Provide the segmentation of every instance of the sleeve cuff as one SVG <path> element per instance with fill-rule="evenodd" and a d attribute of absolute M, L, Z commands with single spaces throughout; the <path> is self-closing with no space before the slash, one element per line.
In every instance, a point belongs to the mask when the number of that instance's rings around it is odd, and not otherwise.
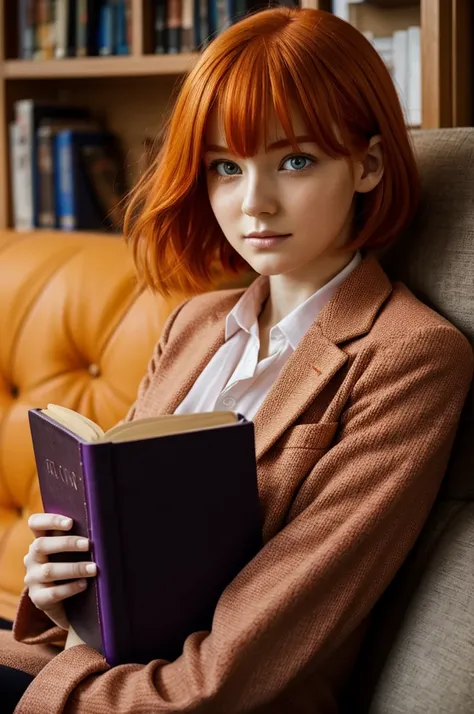
<path fill-rule="evenodd" d="M 15 640 L 28 644 L 53 644 L 59 646 L 64 646 L 67 635 L 67 631 L 53 623 L 47 615 L 46 615 L 33 604 L 29 597 L 26 587 L 23 592 L 19 603 L 13 628 L 13 636 Z"/>

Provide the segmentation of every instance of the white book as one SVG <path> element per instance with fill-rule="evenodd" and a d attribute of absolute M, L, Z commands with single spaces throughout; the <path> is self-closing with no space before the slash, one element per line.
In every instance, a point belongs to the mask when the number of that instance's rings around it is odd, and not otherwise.
<path fill-rule="evenodd" d="M 407 55 L 408 77 L 407 97 L 408 99 L 408 123 L 412 126 L 417 126 L 421 125 L 421 59 L 420 32 L 420 27 L 416 26 L 410 26 L 407 31 Z"/>
<path fill-rule="evenodd" d="M 13 221 L 13 225 L 16 230 L 29 230 L 33 227 L 31 217 L 25 197 L 23 178 L 24 174 L 23 169 L 23 155 L 22 151 L 19 125 L 15 122 L 10 122 L 9 127 L 10 161 L 10 181 L 12 197 Z"/>
<path fill-rule="evenodd" d="M 67 57 L 68 41 L 68 22 L 69 4 L 68 0 L 56 0 L 55 8 L 55 29 L 56 39 L 55 58 L 60 59 Z"/>
<path fill-rule="evenodd" d="M 408 39 L 408 34 L 406 30 L 400 30 L 393 33 L 393 78 L 395 86 L 398 92 L 400 101 L 406 120 L 409 121 L 408 104 Z"/>
<path fill-rule="evenodd" d="M 34 228 L 34 195 L 33 174 L 34 168 L 33 163 L 34 159 L 33 155 L 34 149 L 34 131 L 33 100 L 20 100 L 15 103 L 15 113 L 16 123 L 18 127 L 18 166 L 20 170 L 21 180 L 22 206 L 21 214 L 25 229 L 30 229 Z"/>
<path fill-rule="evenodd" d="M 392 76 L 394 68 L 393 65 L 393 36 L 389 36 L 385 37 L 375 37 L 371 40 L 374 47 L 377 51 L 383 60 Z"/>

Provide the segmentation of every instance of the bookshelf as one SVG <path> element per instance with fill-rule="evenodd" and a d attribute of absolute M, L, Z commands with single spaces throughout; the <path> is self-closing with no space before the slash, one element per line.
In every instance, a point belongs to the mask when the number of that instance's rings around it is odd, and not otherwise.
<path fill-rule="evenodd" d="M 124 148 L 131 181 L 136 177 L 145 137 L 154 138 L 158 133 L 164 117 L 172 103 L 181 79 L 197 61 L 197 53 L 153 55 L 152 38 L 149 29 L 152 25 L 152 0 L 131 0 L 131 29 L 130 54 L 126 56 L 89 57 L 43 60 L 18 60 L 18 16 L 17 3 L 0 0 L 0 230 L 12 226 L 8 126 L 12 119 L 16 100 L 28 98 L 46 101 L 59 101 L 73 105 L 90 107 L 119 138 Z M 421 25 L 422 91 L 422 126 L 428 128 L 473 124 L 472 93 L 472 38 L 474 33 L 472 0 L 366 0 L 366 2 L 348 2 L 349 19 L 359 29 L 381 35 L 416 24 Z M 332 11 L 334 0 L 302 0 L 302 6 Z"/>

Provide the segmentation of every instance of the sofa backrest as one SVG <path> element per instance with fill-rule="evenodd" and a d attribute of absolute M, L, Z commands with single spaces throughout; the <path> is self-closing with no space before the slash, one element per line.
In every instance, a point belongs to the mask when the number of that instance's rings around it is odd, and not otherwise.
<path fill-rule="evenodd" d="M 474 403 L 472 392 L 468 397 L 442 490 L 422 534 L 404 566 L 376 607 L 365 643 L 359 658 L 348 699 L 347 711 L 375 714 L 472 714 L 474 707 Z M 381 257 L 387 272 L 406 283 L 419 297 L 456 325 L 474 345 L 474 128 L 414 131 L 413 138 L 422 177 L 423 199 L 418 218 L 396 246 Z"/>

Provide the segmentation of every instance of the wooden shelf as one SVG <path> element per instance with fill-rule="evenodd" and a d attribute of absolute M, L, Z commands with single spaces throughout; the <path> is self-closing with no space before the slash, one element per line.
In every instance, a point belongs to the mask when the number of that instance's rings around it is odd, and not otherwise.
<path fill-rule="evenodd" d="M 6 60 L 3 64 L 3 76 L 7 79 L 50 79 L 73 78 L 146 76 L 155 75 L 177 75 L 189 72 L 197 61 L 199 53 L 182 53 L 182 54 L 131 56 L 72 58 L 57 60 L 34 61 L 26 60 Z"/>

